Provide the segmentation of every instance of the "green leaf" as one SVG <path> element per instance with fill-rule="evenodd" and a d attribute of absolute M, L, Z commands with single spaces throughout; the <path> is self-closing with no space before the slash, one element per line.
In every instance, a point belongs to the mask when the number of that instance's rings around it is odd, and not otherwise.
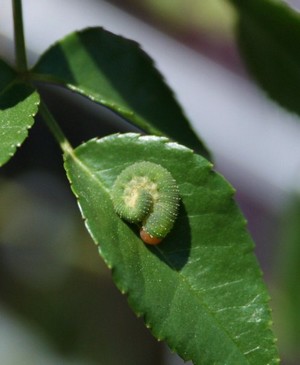
<path fill-rule="evenodd" d="M 34 124 L 34 117 L 38 110 L 39 96 L 33 88 L 22 83 L 11 83 L 0 95 L 0 167 L 5 163 L 15 154 L 17 147 L 19 147 L 26 138 L 28 134 L 28 129 Z"/>
<path fill-rule="evenodd" d="M 0 60 L 0 94 L 3 93 L 4 89 L 10 85 L 15 79 L 17 75 L 15 71 L 7 64 L 1 59 Z"/>
<path fill-rule="evenodd" d="M 299 288 L 300 266 L 300 227 L 299 223 L 300 211 L 300 197 L 299 193 L 295 193 L 290 196 L 290 201 L 287 205 L 282 218 L 282 232 L 280 245 L 278 246 L 277 261 L 274 267 L 274 274 L 276 285 L 276 291 L 272 301 L 275 302 L 275 311 L 281 347 L 281 352 L 284 358 L 289 359 L 288 363 L 296 363 L 300 355 L 299 343 L 300 333 L 300 292 Z"/>
<path fill-rule="evenodd" d="M 237 30 L 240 49 L 251 72 L 260 84 L 272 98 L 286 108 L 300 114 L 300 95 L 299 91 L 300 79 L 300 49 L 298 45 L 300 41 L 300 16 L 286 5 L 278 1 L 264 0 L 253 0 L 249 1 L 241 0 L 231 0 L 238 10 L 239 18 Z"/>
<path fill-rule="evenodd" d="M 209 153 L 192 130 L 187 120 L 169 88 L 165 83 L 161 75 L 154 66 L 153 62 L 149 56 L 141 50 L 137 43 L 111 33 L 101 28 L 90 28 L 82 31 L 73 33 L 57 43 L 44 53 L 33 70 L 35 79 L 60 84 L 78 92 L 116 112 L 134 124 L 150 134 L 166 135 L 173 139 L 185 144 L 198 151 L 207 157 Z"/>
<path fill-rule="evenodd" d="M 111 269 L 116 284 L 121 291 L 127 294 L 129 303 L 137 314 L 143 317 L 156 338 L 164 340 L 186 360 L 192 359 L 195 365 L 228 364 L 276 364 L 278 360 L 270 325 L 271 321 L 267 294 L 253 250 L 253 244 L 247 231 L 245 221 L 233 199 L 234 190 L 221 176 L 214 172 L 209 162 L 186 147 L 170 142 L 165 138 L 150 136 L 141 137 L 135 134 L 109 136 L 99 140 L 91 140 L 65 155 L 65 167 L 74 193 L 77 197 L 88 230 L 99 247 L 100 254 Z M 140 240 L 136 228 L 120 219 L 114 211 L 110 194 L 115 179 L 125 167 L 142 160 L 160 164 L 170 172 L 177 182 L 182 200 L 179 215 L 170 234 L 157 246 L 147 246 Z"/>

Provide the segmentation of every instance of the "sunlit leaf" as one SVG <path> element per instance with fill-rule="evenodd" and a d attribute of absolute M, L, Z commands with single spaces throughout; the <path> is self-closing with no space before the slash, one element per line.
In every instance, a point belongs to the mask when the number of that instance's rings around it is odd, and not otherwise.
<path fill-rule="evenodd" d="M 192 359 L 195 365 L 228 364 L 278 364 L 276 348 L 270 326 L 271 321 L 268 303 L 268 297 L 253 250 L 253 244 L 247 231 L 245 221 L 233 199 L 234 190 L 221 176 L 214 172 L 209 162 L 186 147 L 170 142 L 166 139 L 152 136 L 141 137 L 135 134 L 111 135 L 101 140 L 93 139 L 65 155 L 65 166 L 73 191 L 76 196 L 88 230 L 99 247 L 100 254 L 111 269 L 116 284 L 122 292 L 127 294 L 129 303 L 137 314 L 142 316 L 156 338 L 163 340 L 185 360 Z M 160 164 L 172 174 L 178 185 L 181 198 L 180 213 L 170 234 L 157 246 L 147 246 L 140 239 L 136 227 L 121 220 L 114 211 L 111 198 L 111 188 L 116 178 L 125 167 L 142 160 Z"/>
<path fill-rule="evenodd" d="M 17 76 L 11 68 L 3 62 L 0 62 L 0 135 L 0 166 L 7 162 L 15 153 L 17 149 L 23 142 L 26 138 L 28 134 L 28 129 L 34 124 L 34 117 L 38 110 L 39 96 L 33 88 L 17 81 Z"/>

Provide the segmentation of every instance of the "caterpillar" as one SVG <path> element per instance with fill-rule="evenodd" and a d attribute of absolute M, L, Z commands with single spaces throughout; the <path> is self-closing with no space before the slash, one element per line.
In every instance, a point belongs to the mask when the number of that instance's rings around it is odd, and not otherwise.
<path fill-rule="evenodd" d="M 141 161 L 133 164 L 124 169 L 116 179 L 112 188 L 111 195 L 115 211 L 121 218 L 131 223 L 139 224 L 140 230 L 140 237 L 145 243 L 153 245 L 160 243 L 171 230 L 177 217 L 180 199 L 178 187 L 170 172 L 161 165 L 147 161 Z"/>

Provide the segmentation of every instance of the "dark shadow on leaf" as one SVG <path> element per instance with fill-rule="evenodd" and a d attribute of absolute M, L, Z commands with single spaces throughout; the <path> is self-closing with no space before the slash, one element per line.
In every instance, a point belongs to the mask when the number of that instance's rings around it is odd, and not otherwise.
<path fill-rule="evenodd" d="M 76 85 L 76 78 L 70 66 L 68 58 L 66 56 L 62 47 L 59 43 L 47 51 L 46 56 L 42 54 L 42 56 L 36 65 L 33 69 L 33 72 L 35 72 L 43 74 L 54 79 L 58 82 L 65 84 L 65 83 L 70 84 Z"/>
<path fill-rule="evenodd" d="M 169 99 L 172 94 L 165 84 L 161 84 L 162 78 L 158 71 L 154 68 L 153 61 L 141 50 L 136 42 L 127 40 L 107 32 L 102 31 L 102 29 L 92 30 L 77 34 L 81 43 L 101 73 L 105 74 L 105 76 L 121 95 L 124 100 L 138 113 L 148 119 L 157 119 L 163 122 L 170 118 L 175 112 L 180 113 L 179 108 L 170 113 L 171 108 L 166 107 L 158 109 L 153 107 L 153 105 L 170 103 Z M 101 47 L 95 46 L 95 39 L 97 39 Z M 157 82 L 161 86 L 159 90 L 157 86 Z M 97 33 L 97 38 L 94 37 Z"/>
<path fill-rule="evenodd" d="M 0 96 L 0 109 L 3 110 L 7 109 L 12 108 L 29 97 L 34 91 L 35 90 L 31 87 L 24 84 L 18 83 L 17 83 L 8 88 L 5 93 Z"/>
<path fill-rule="evenodd" d="M 170 131 L 172 131 L 172 137 L 196 150 L 201 149 L 202 154 L 207 154 L 207 150 L 200 148 L 201 144 L 190 128 L 187 120 L 181 108 L 174 99 L 173 91 L 168 87 L 159 71 L 155 67 L 153 60 L 142 50 L 136 42 L 115 35 L 100 28 L 92 28 L 77 34 L 78 39 L 98 69 L 100 74 L 106 75 L 105 77 L 130 108 L 138 115 L 144 119 L 151 122 L 155 128 L 159 128 L 165 135 L 169 136 Z M 94 81 L 90 87 L 94 89 Z"/>
<path fill-rule="evenodd" d="M 168 265 L 171 268 L 177 271 L 179 271 L 184 267 L 188 260 L 190 255 L 191 243 L 191 230 L 188 218 L 187 212 L 183 204 L 181 204 L 180 209 L 179 215 L 172 230 L 168 235 L 159 245 L 155 246 L 148 246 L 151 251 L 162 261 Z"/>
<path fill-rule="evenodd" d="M 14 80 L 16 76 L 16 72 L 7 64 L 2 60 L 0 58 L 0 95 L 3 91 L 3 89 L 4 89 Z M 1 35 L 0 37 L 0 44 L 1 42 Z"/>
<path fill-rule="evenodd" d="M 43 77 L 50 82 L 56 82 L 75 90 L 95 101 L 106 105 L 135 125 L 151 134 L 165 135 L 199 152 L 205 156 L 209 155 L 208 151 L 199 140 L 192 130 L 180 106 L 176 101 L 173 92 L 164 81 L 163 77 L 155 67 L 153 60 L 142 50 L 136 42 L 123 38 L 98 27 L 94 27 L 73 33 L 46 51 L 33 69 L 34 73 Z"/>

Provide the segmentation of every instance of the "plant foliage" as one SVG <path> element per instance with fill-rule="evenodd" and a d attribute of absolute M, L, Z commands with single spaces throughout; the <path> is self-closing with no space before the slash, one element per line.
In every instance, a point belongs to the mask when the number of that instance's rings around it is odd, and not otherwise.
<path fill-rule="evenodd" d="M 294 11 L 285 4 L 279 1 L 265 0 L 253 0 L 249 1 L 239 0 L 231 0 L 238 12 L 237 34 L 241 51 L 248 66 L 251 72 L 260 84 L 272 98 L 286 108 L 300 114 L 300 96 L 299 92 L 300 76 L 300 51 L 296 40 L 300 40 L 300 15 Z"/>
<path fill-rule="evenodd" d="M 111 33 L 101 28 L 90 28 L 79 32 L 74 32 L 51 47 L 43 54 L 33 70 L 37 79 L 59 84 L 76 91 L 97 102 L 111 109 L 149 134 L 166 135 L 173 139 L 189 146 L 204 155 L 208 156 L 207 150 L 192 130 L 179 105 L 175 100 L 172 92 L 165 83 L 161 75 L 155 67 L 151 58 L 141 50 L 137 43 Z"/>
<path fill-rule="evenodd" d="M 28 134 L 28 129 L 34 124 L 34 117 L 38 110 L 39 96 L 33 88 L 23 83 L 18 81 L 17 75 L 4 61 L 0 60 L 0 138 L 1 142 L 0 147 L 0 166 L 7 162 L 14 154 L 16 150 L 26 138 Z"/>
<path fill-rule="evenodd" d="M 90 234 L 99 246 L 99 252 L 112 271 L 114 279 L 120 290 L 128 295 L 129 302 L 137 314 L 144 317 L 146 324 L 158 339 L 166 340 L 170 347 L 181 355 L 185 360 L 192 359 L 195 364 L 275 364 L 278 360 L 270 327 L 270 315 L 267 302 L 268 298 L 253 251 L 253 244 L 246 229 L 245 221 L 233 199 L 234 190 L 223 178 L 212 170 L 212 166 L 207 160 L 181 145 L 170 143 L 166 138 L 144 137 L 133 134 L 109 136 L 101 140 L 91 140 L 65 156 L 65 167 Z M 122 170 L 140 159 L 161 164 L 170 171 L 178 184 L 182 201 L 179 216 L 172 231 L 160 245 L 148 248 L 140 239 L 136 228 L 122 221 L 114 211 L 110 194 L 113 182 Z"/>
<path fill-rule="evenodd" d="M 37 81 L 55 83 L 81 94 L 109 108 L 143 130 L 157 136 L 141 136 L 136 134 L 112 135 L 100 140 L 94 139 L 83 144 L 74 150 L 67 142 L 51 114 L 41 102 L 40 111 L 64 152 L 66 171 L 77 199 L 88 230 L 99 248 L 99 252 L 112 271 L 115 282 L 119 289 L 128 296 L 128 301 L 138 316 L 142 316 L 156 338 L 164 340 L 186 360 L 192 359 L 195 365 L 228 364 L 274 364 L 279 362 L 272 332 L 268 296 L 253 250 L 253 244 L 247 231 L 245 221 L 234 201 L 234 189 L 218 174 L 212 170 L 212 165 L 205 158 L 172 140 L 182 143 L 198 151 L 205 156 L 209 155 L 204 146 L 195 135 L 171 91 L 149 57 L 133 42 L 99 28 L 90 28 L 70 35 L 46 50 L 32 70 L 19 74 L 1 60 L 0 67 L 0 131 L 1 135 L 0 165 L 7 161 L 26 137 L 38 108 L 39 95 L 32 85 Z M 127 166 L 141 160 L 149 161 L 160 164 L 171 172 L 179 187 L 181 202 L 179 215 L 171 232 L 159 246 L 147 247 L 137 235 L 136 226 L 125 223 L 114 211 L 111 199 L 111 188 L 118 174 Z"/>

